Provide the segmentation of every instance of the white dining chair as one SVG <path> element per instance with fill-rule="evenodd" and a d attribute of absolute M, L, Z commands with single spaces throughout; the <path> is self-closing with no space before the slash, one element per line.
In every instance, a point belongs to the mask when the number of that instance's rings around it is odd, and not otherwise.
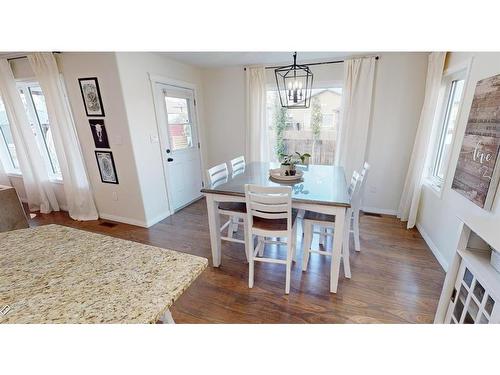
<path fill-rule="evenodd" d="M 244 156 L 240 156 L 236 158 L 235 158 L 230 161 L 231 165 L 231 173 L 234 175 L 239 174 L 243 171 L 244 171 L 246 165 Z"/>
<path fill-rule="evenodd" d="M 349 223 L 349 230 L 348 234 L 353 233 L 354 242 L 355 246 L 355 249 L 358 253 L 360 250 L 360 239 L 359 222 L 360 212 L 362 205 L 362 201 L 364 189 L 366 185 L 367 177 L 368 172 L 370 168 L 370 164 L 368 162 L 364 162 L 363 168 L 360 174 L 359 188 L 358 199 L 352 202 L 352 214 Z M 324 245 L 328 230 L 327 228 L 321 228 L 319 233 L 320 235 L 320 244 Z M 348 240 L 348 246 L 349 244 L 349 238 Z"/>
<path fill-rule="evenodd" d="M 291 203 L 291 196 L 292 192 L 291 187 L 267 187 L 245 184 L 245 193 L 247 209 L 247 243 L 249 262 L 249 288 L 252 288 L 254 284 L 254 265 L 255 261 L 272 263 L 285 264 L 286 268 L 285 294 L 289 294 L 290 288 L 291 268 L 292 262 L 295 257 L 295 239 L 296 229 L 295 224 L 296 214 L 296 210 L 292 210 Z M 287 248 L 286 259 L 269 258 L 264 256 L 264 248 L 266 243 L 286 245 Z M 257 245 L 254 249 L 254 236 L 258 238 Z M 282 241 L 286 238 L 286 242 Z"/>
<path fill-rule="evenodd" d="M 228 221 L 223 224 L 220 229 L 221 234 L 227 227 L 227 236 L 221 236 L 221 240 L 232 242 L 241 243 L 245 246 L 245 253 L 248 262 L 248 252 L 246 246 L 246 239 L 247 233 L 245 224 L 246 218 L 246 204 L 241 202 L 220 202 L 218 206 L 218 214 L 228 216 Z M 223 163 L 208 169 L 207 173 L 210 184 L 212 188 L 228 181 L 228 169 L 226 163 Z M 239 228 L 239 225 L 242 225 L 244 232 L 244 241 L 233 237 Z"/>
<path fill-rule="evenodd" d="M 359 198 L 354 202 L 352 218 L 352 228 L 351 232 L 353 233 L 355 246 L 355 250 L 359 252 L 360 250 L 360 241 L 359 224 L 360 210 L 362 205 L 362 201 L 364 189 L 366 185 L 367 177 L 368 172 L 370 168 L 370 164 L 366 161 L 360 174 L 360 179 Z"/>
<path fill-rule="evenodd" d="M 312 237 L 314 233 L 326 236 L 333 236 L 335 228 L 335 216 L 306 211 L 303 218 L 304 237 L 303 241 L 302 270 L 306 272 L 311 251 L 322 255 L 332 256 L 333 251 L 321 250 L 321 247 L 317 250 L 311 249 Z M 346 221 L 344 239 L 341 252 L 344 269 L 345 278 L 351 278 L 351 274 L 349 256 L 349 235 L 353 201 L 358 199 L 359 194 L 361 177 L 358 172 L 354 171 L 349 187 L 348 192 L 350 196 L 351 206 L 346 212 Z M 314 227 L 319 227 L 321 232 L 314 232 Z"/>

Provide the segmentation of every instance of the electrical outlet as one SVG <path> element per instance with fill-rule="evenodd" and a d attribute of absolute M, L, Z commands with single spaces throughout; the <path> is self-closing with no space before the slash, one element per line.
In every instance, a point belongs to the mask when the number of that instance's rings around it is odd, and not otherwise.
<path fill-rule="evenodd" d="M 118 201 L 118 197 L 116 192 L 114 190 L 112 193 L 112 197 L 113 201 Z"/>

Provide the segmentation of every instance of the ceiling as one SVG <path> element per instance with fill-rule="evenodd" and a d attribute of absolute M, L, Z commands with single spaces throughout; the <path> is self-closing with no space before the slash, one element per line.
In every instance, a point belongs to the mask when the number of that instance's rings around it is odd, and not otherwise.
<path fill-rule="evenodd" d="M 270 64 L 290 64 L 293 62 L 292 58 L 293 52 L 159 52 L 163 55 L 181 62 L 200 67 L 208 68 L 234 66 L 261 64 L 269 65 Z M 303 62 L 322 61 L 337 60 L 354 55 L 364 55 L 368 52 L 297 52 L 297 63 Z"/>

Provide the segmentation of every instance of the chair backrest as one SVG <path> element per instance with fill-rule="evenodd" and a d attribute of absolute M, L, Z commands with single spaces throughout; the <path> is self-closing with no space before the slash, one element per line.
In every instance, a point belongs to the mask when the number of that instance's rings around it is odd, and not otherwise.
<path fill-rule="evenodd" d="M 248 224 L 251 229 L 253 226 L 253 221 L 254 217 L 273 220 L 276 219 L 287 219 L 287 230 L 291 230 L 293 224 L 291 213 L 292 212 L 291 199 L 292 191 L 291 187 L 286 186 L 276 187 L 265 187 L 256 185 L 246 184 L 245 187 L 245 192 Z"/>
<path fill-rule="evenodd" d="M 366 180 L 367 174 L 370 168 L 370 164 L 368 162 L 364 162 L 364 165 L 362 170 L 360 174 L 361 180 L 361 187 L 362 189 L 366 182 Z"/>
<path fill-rule="evenodd" d="M 352 176 L 350 185 L 348 190 L 351 201 L 351 206 L 353 210 L 358 210 L 360 209 L 361 201 L 361 191 L 362 179 L 360 174 L 356 171 L 354 171 Z"/>
<path fill-rule="evenodd" d="M 209 169 L 207 171 L 208 178 L 211 185 L 213 187 L 228 180 L 228 170 L 227 165 L 226 163 L 222 163 Z"/>
<path fill-rule="evenodd" d="M 245 161 L 244 156 L 240 156 L 236 158 L 235 158 L 230 161 L 231 163 L 231 168 L 232 174 L 234 174 L 240 170 L 244 170 L 245 168 Z"/>

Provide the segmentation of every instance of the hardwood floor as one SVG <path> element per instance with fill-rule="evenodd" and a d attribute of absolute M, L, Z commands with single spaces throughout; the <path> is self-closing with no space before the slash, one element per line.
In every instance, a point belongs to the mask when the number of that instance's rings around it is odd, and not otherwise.
<path fill-rule="evenodd" d="M 344 279 L 342 267 L 337 295 L 329 293 L 329 258 L 312 253 L 307 272 L 301 272 L 301 253 L 292 268 L 291 292 L 288 296 L 284 294 L 285 276 L 285 266 L 276 264 L 257 263 L 255 267 L 255 284 L 253 289 L 248 289 L 248 269 L 242 244 L 222 242 L 222 264 L 220 268 L 209 267 L 173 306 L 172 315 L 177 323 L 432 323 L 445 274 L 417 230 L 407 230 L 397 218 L 362 215 L 360 228 L 362 252 L 354 252 L 351 236 L 351 258 L 352 279 Z M 108 221 L 102 220 L 87 222 L 72 221 L 64 212 L 40 215 L 31 220 L 31 225 L 59 224 L 206 257 L 211 260 L 210 244 L 205 201 L 202 199 L 148 229 L 125 224 L 107 225 Z M 272 245 L 266 248 L 266 252 L 279 252 L 284 255 L 285 249 Z M 301 229 L 296 243 L 301 246 Z M 312 246 L 318 246 L 316 235 Z M 331 246 L 331 239 L 326 246 Z"/>

